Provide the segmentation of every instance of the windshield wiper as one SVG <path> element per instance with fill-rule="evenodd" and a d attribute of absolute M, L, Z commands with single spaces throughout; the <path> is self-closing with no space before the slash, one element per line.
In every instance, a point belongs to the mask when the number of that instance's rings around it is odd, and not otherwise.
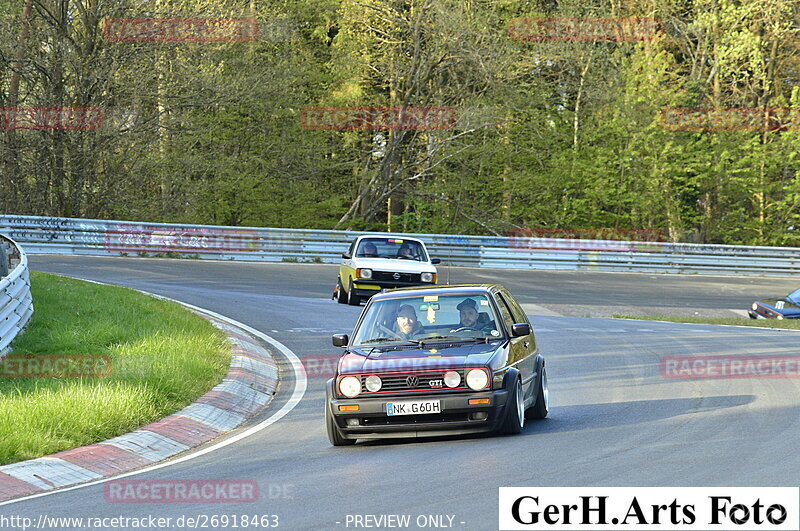
<path fill-rule="evenodd" d="M 410 343 L 417 344 L 418 342 L 414 340 L 407 340 L 399 338 L 374 338 L 361 343 L 363 345 L 374 343 L 397 342 Z"/>
<path fill-rule="evenodd" d="M 488 337 L 483 338 L 471 337 L 450 336 L 446 336 L 438 335 L 424 338 L 419 341 L 421 345 L 424 342 L 447 340 L 455 340 L 459 342 L 468 342 L 479 341 L 483 342 L 488 343 Z"/>

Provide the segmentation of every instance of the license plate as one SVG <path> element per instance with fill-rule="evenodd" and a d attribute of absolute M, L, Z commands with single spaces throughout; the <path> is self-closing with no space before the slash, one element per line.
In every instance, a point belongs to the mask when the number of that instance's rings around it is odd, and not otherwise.
<path fill-rule="evenodd" d="M 421 414 L 426 414 L 441 413 L 441 406 L 439 400 L 418 400 L 414 401 L 389 402 L 386 405 L 387 416 L 391 416 Z"/>

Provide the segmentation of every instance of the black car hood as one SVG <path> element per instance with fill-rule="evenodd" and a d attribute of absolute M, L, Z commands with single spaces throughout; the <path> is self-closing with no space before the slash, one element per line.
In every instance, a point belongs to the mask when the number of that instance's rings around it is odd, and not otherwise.
<path fill-rule="evenodd" d="M 354 349 L 341 358 L 339 369 L 340 374 L 354 373 L 449 369 L 453 368 L 486 366 L 496 351 L 504 345 L 507 340 L 497 340 L 487 343 L 436 344 L 426 348 L 407 347 L 395 348 Z"/>

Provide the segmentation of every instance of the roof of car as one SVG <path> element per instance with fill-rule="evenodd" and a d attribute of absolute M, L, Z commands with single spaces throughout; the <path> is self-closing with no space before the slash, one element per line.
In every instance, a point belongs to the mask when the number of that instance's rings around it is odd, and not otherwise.
<path fill-rule="evenodd" d="M 360 240 L 366 238 L 387 239 L 392 238 L 390 239 L 407 240 L 422 243 L 421 239 L 409 236 L 403 235 L 381 234 L 364 234 L 357 237 L 356 240 Z"/>
<path fill-rule="evenodd" d="M 392 298 L 399 295 L 407 295 L 411 293 L 422 295 L 456 295 L 460 294 L 489 293 L 494 288 L 501 288 L 501 284 L 460 284 L 458 285 L 443 285 L 428 287 L 421 286 L 415 287 L 398 288 L 379 293 L 372 297 L 373 300 L 385 299 Z"/>

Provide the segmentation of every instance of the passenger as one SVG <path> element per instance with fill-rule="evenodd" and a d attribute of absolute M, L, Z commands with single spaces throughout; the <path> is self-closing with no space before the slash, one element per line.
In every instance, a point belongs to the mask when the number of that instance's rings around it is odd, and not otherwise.
<path fill-rule="evenodd" d="M 371 242 L 366 242 L 362 249 L 361 256 L 366 257 L 377 257 L 377 249 L 375 245 Z"/>
<path fill-rule="evenodd" d="M 423 332 L 423 328 L 417 318 L 414 308 L 411 305 L 405 304 L 399 308 L 396 318 L 396 332 L 401 339 L 411 339 Z"/>
<path fill-rule="evenodd" d="M 493 329 L 494 327 L 485 313 L 478 313 L 477 304 L 475 300 L 468 297 L 456 306 L 460 313 L 460 323 L 461 327 L 472 328 L 478 330 L 489 329 Z"/>

